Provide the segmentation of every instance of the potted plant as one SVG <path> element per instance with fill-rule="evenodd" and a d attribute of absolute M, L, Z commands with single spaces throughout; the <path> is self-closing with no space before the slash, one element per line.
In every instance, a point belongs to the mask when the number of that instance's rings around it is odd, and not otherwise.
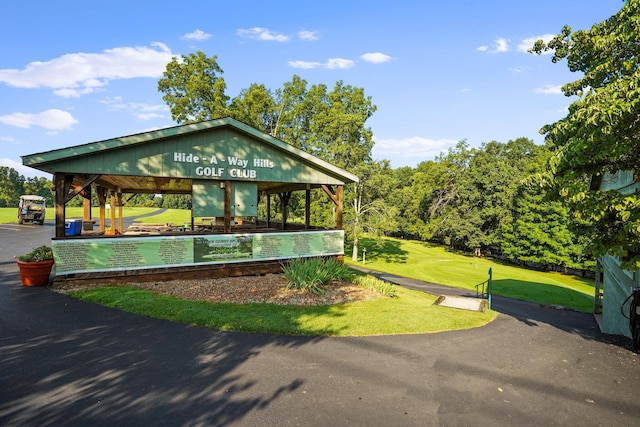
<path fill-rule="evenodd" d="M 48 284 L 50 274 L 54 261 L 52 248 L 45 245 L 43 245 L 33 249 L 31 252 L 17 257 L 17 263 L 19 268 L 22 285 L 27 286 L 40 286 Z"/>

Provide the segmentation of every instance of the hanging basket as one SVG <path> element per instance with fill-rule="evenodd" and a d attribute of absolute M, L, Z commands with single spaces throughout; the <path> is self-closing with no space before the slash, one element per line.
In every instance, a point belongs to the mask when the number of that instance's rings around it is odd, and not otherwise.
<path fill-rule="evenodd" d="M 22 286 L 42 286 L 48 284 L 49 278 L 54 262 L 54 260 L 47 260 L 35 262 L 27 262 L 16 260 L 19 268 Z"/>

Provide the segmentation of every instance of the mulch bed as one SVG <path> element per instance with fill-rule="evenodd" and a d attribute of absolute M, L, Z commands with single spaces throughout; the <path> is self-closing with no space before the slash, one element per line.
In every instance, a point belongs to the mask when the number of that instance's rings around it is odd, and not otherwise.
<path fill-rule="evenodd" d="M 317 295 L 308 291 L 297 289 L 287 289 L 287 283 L 282 274 L 269 274 L 262 276 L 248 276 L 211 279 L 187 280 L 179 280 L 143 283 L 127 283 L 120 286 L 133 286 L 151 291 L 163 295 L 168 295 L 188 300 L 236 303 L 266 303 L 284 305 L 313 306 L 318 305 L 328 305 L 377 299 L 381 296 L 376 292 L 351 283 L 342 281 L 329 283 L 323 295 Z M 51 286 L 54 291 L 64 293 L 72 291 L 90 289 L 107 285 L 96 284 L 86 285 L 72 285 L 56 284 Z"/>

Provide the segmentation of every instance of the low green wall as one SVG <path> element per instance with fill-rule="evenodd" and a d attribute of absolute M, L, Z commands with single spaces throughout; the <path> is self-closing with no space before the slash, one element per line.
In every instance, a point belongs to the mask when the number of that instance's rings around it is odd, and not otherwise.
<path fill-rule="evenodd" d="M 344 232 L 340 230 L 314 231 L 202 235 L 134 236 L 60 239 L 52 242 L 56 268 L 56 275 L 66 275 L 80 273 L 142 269 L 183 266 L 264 261 L 308 257 L 344 255 Z"/>

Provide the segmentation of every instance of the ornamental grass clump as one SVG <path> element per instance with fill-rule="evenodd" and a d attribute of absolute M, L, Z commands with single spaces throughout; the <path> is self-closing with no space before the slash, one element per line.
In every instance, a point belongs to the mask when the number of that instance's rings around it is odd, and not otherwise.
<path fill-rule="evenodd" d="M 370 275 L 366 275 L 362 276 L 357 276 L 352 282 L 367 289 L 373 290 L 385 296 L 392 298 L 396 296 L 397 290 L 397 286 L 393 284 Z"/>
<path fill-rule="evenodd" d="M 349 268 L 342 263 L 334 259 L 312 258 L 304 259 L 299 258 L 293 259 L 282 265 L 283 274 L 288 283 L 286 288 L 295 288 L 309 291 L 317 295 L 323 295 L 326 291 L 326 287 L 331 281 L 346 280 L 350 280 L 353 274 Z"/>

